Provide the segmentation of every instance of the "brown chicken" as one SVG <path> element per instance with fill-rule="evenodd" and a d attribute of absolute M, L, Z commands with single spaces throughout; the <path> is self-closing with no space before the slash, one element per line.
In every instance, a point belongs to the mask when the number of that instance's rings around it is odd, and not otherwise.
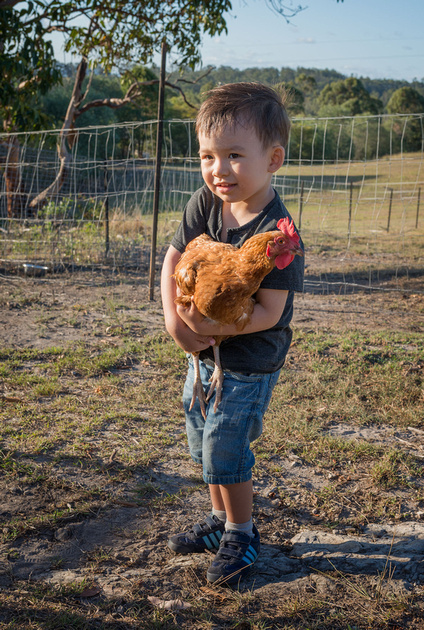
<path fill-rule="evenodd" d="M 202 316 L 223 325 L 235 324 L 240 333 L 250 320 L 255 302 L 253 295 L 257 292 L 264 277 L 276 266 L 280 269 L 287 267 L 297 255 L 304 256 L 299 243 L 299 237 L 289 219 L 280 219 L 277 225 L 278 230 L 257 234 L 250 238 L 239 248 L 229 244 L 215 241 L 204 233 L 189 243 L 177 264 L 173 276 L 179 289 L 179 294 L 174 302 L 189 308 L 193 300 Z M 193 406 L 198 397 L 202 414 L 206 418 L 205 404 L 216 390 L 214 409 L 216 410 L 221 400 L 223 377 L 219 353 L 219 345 L 226 337 L 216 337 L 213 349 L 215 366 L 207 399 L 201 382 L 199 368 L 199 353 L 193 353 L 195 379 L 190 410 Z"/>

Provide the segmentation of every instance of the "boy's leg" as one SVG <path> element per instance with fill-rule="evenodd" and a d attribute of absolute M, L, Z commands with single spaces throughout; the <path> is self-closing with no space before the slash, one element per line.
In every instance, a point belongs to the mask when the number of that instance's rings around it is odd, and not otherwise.
<path fill-rule="evenodd" d="M 221 490 L 221 486 L 218 484 L 209 484 L 209 493 L 210 491 L 211 502 L 213 509 L 221 511 L 226 511 L 224 502 L 222 497 Z"/>
<path fill-rule="evenodd" d="M 255 461 L 249 445 L 260 435 L 262 428 L 262 417 L 268 405 L 272 390 L 278 378 L 278 372 L 271 375 L 246 375 L 227 373 L 224 382 L 223 400 L 216 414 L 213 410 L 213 399 L 209 402 L 206 423 L 196 403 L 189 414 L 187 409 L 191 401 L 190 369 L 184 395 L 188 439 L 192 458 L 203 465 L 204 479 L 209 485 L 213 509 L 213 514 L 187 532 L 171 537 L 168 543 L 171 549 L 180 553 L 190 553 L 207 549 L 213 550 L 219 547 L 216 559 L 210 566 L 207 575 L 209 581 L 233 582 L 256 561 L 260 546 L 259 533 L 251 523 L 252 503 L 252 490 L 251 471 Z M 201 375 L 206 389 L 211 374 Z M 225 514 L 227 518 L 227 528 L 221 519 Z M 248 535 L 244 526 L 249 524 L 251 529 Z M 201 371 L 207 370 L 201 361 Z"/>
<path fill-rule="evenodd" d="M 221 510 L 226 512 L 227 520 L 232 523 L 241 524 L 245 523 L 252 518 L 253 494 L 253 484 L 251 479 L 248 481 L 239 483 L 222 485 L 216 484 L 209 484 L 212 506 L 217 510 Z"/>
<path fill-rule="evenodd" d="M 230 583 L 237 582 L 243 573 L 249 570 L 256 560 L 260 549 L 260 536 L 252 521 L 253 491 L 253 486 L 251 478 L 249 481 L 232 484 L 210 486 L 213 505 L 224 505 L 227 517 L 225 528 L 225 532 L 221 538 L 219 550 L 207 571 L 207 579 L 211 582 L 225 582 Z"/>
<path fill-rule="evenodd" d="M 190 523 L 188 529 L 169 538 L 168 545 L 174 552 L 182 554 L 197 553 L 208 550 L 215 551 L 219 548 L 220 541 L 225 530 L 225 514 L 216 514 L 214 509 L 212 514 L 207 515 L 205 519 L 195 524 Z M 190 360 L 188 372 L 183 394 L 183 400 L 186 417 L 187 433 L 191 456 L 197 463 L 202 464 L 203 437 L 205 422 L 201 412 L 199 403 L 197 400 L 193 409 L 189 411 L 192 396 L 194 372 L 192 359 Z M 201 361 L 200 368 L 202 380 L 206 389 L 209 385 L 209 381 L 212 370 L 208 371 Z M 223 506 L 221 511 L 217 506 L 222 504 L 217 502 L 215 508 L 218 512 L 225 511 Z"/>
<path fill-rule="evenodd" d="M 270 400 L 273 388 L 278 378 L 278 373 L 267 375 L 246 375 L 225 373 L 223 399 L 210 422 L 206 422 L 203 438 L 202 460 L 204 472 L 204 479 L 208 482 L 213 506 L 216 510 L 224 507 L 227 519 L 224 533 L 221 540 L 219 549 L 207 572 L 207 581 L 221 583 L 235 583 L 251 568 L 258 556 L 260 548 L 260 535 L 252 521 L 253 494 L 252 471 L 255 459 L 249 445 L 262 433 L 262 419 Z"/>

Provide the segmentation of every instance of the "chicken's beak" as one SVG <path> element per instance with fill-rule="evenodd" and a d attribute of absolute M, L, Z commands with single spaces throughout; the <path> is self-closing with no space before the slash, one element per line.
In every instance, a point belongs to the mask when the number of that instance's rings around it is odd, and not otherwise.
<path fill-rule="evenodd" d="M 299 255 L 300 257 L 304 257 L 304 253 L 302 249 L 299 244 L 294 244 L 294 245 L 290 250 L 291 254 L 295 255 Z"/>

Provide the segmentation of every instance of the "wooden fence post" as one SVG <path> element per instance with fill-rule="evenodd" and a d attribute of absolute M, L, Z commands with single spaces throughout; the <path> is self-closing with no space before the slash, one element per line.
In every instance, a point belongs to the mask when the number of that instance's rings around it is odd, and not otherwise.
<path fill-rule="evenodd" d="M 389 208 L 388 215 L 387 232 L 389 232 L 390 228 L 391 217 L 393 198 L 393 188 L 391 188 L 390 191 Z"/>
<path fill-rule="evenodd" d="M 304 187 L 304 181 L 301 181 L 300 195 L 299 202 L 299 212 L 298 227 L 299 233 L 301 230 L 302 217 L 303 207 Z"/>

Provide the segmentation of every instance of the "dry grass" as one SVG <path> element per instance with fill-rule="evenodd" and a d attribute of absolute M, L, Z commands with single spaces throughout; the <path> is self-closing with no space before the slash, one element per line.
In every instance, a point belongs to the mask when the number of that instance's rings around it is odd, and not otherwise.
<path fill-rule="evenodd" d="M 312 580 L 307 590 L 262 594 L 253 587 L 239 592 L 207 586 L 201 568 L 170 566 L 165 544 L 171 519 L 182 519 L 204 493 L 201 477 L 185 473 L 188 458 L 180 399 L 186 359 L 165 334 L 139 328 L 158 307 L 137 299 L 134 312 L 134 288 L 122 284 L 122 294 L 106 286 L 90 287 L 86 299 L 76 287 L 71 295 L 49 301 L 45 285 L 35 282 L 31 296 L 14 283 L 1 304 L 20 319 L 26 312 L 34 319 L 34 342 L 57 331 L 79 332 L 80 339 L 59 345 L 5 344 L 1 351 L 0 454 L 0 486 L 4 495 L 1 564 L 10 568 L 2 577 L 0 627 L 9 630 L 60 630 L 186 628 L 190 630 L 234 629 L 325 630 L 419 628 L 422 621 L 422 585 L 411 591 L 390 590 L 394 581 L 389 568 L 380 576 L 347 574 L 339 569 L 325 573 L 321 591 Z M 340 526 L 358 532 L 364 524 L 418 520 L 424 505 L 422 466 L 416 441 L 405 443 L 395 438 L 410 426 L 422 431 L 424 357 L 421 333 L 317 328 L 308 323 L 295 329 L 295 343 L 266 418 L 264 434 L 255 445 L 255 478 L 275 486 L 273 520 L 261 519 L 264 541 L 276 530 L 285 531 L 288 539 L 308 523 L 324 532 Z M 137 510 L 137 527 L 131 532 L 132 550 L 117 556 L 112 546 L 100 544 L 82 556 L 79 564 L 85 579 L 62 585 L 14 577 L 13 567 L 31 541 L 50 540 L 70 524 L 97 522 L 118 507 Z M 119 574 L 126 594 L 106 597 L 96 586 L 98 579 Z M 379 440 L 347 440 L 333 431 L 346 425 L 359 432 L 372 427 Z M 165 599 L 179 599 L 191 605 L 188 609 L 166 610 L 151 605 L 150 594 Z M 297 469 L 320 486 L 311 487 L 293 473 L 285 479 L 286 461 L 301 462 Z M 408 318 L 422 315 L 422 301 L 408 300 Z M 163 487 L 152 478 L 170 462 L 169 479 Z M 66 570 L 66 559 L 59 556 L 51 559 L 49 571 Z M 146 547 L 151 550 L 147 564 L 141 552 Z M 153 567 L 155 575 L 147 578 L 145 572 Z M 397 309 L 406 305 L 393 299 Z"/>

